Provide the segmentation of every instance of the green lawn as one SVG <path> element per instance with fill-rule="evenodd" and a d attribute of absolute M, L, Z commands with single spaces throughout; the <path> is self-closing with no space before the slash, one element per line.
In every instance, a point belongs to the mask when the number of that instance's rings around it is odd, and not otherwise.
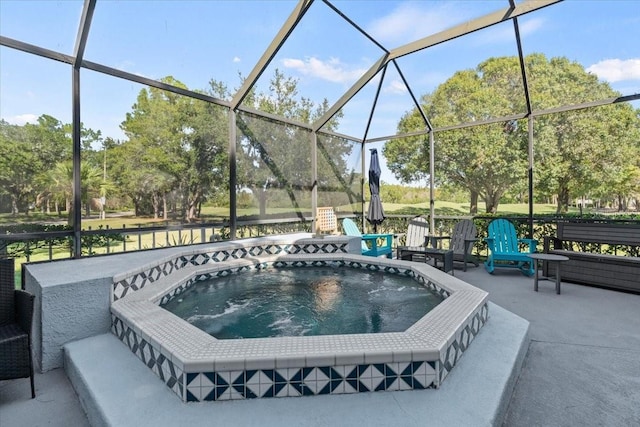
<path fill-rule="evenodd" d="M 101 228 L 133 228 L 157 225 L 161 226 L 165 224 L 164 220 L 144 217 L 136 217 L 132 215 L 120 214 L 116 217 L 109 217 L 105 220 L 99 220 L 95 214 L 92 218 L 82 220 L 82 228 L 95 230 Z M 38 213 L 30 213 L 30 215 L 11 216 L 10 214 L 0 214 L 0 225 L 35 223 L 66 223 L 66 215 L 56 216 L 49 216 Z M 436 215 L 469 215 L 469 204 L 443 201 L 435 201 Z M 229 207 L 214 207 L 208 206 L 202 208 L 202 222 L 216 222 L 229 219 Z M 383 203 L 385 211 L 389 214 L 409 208 L 429 213 L 429 201 L 417 204 L 405 204 Z M 529 211 L 529 206 L 525 204 L 499 204 L 498 214 L 515 214 L 526 215 Z M 557 206 L 550 204 L 534 204 L 534 214 L 554 214 Z M 237 209 L 238 217 L 257 215 L 260 211 L 256 208 Z M 291 208 L 269 208 L 268 214 L 291 213 Z M 336 206 L 337 211 L 349 212 L 352 208 L 348 206 Z M 478 210 L 478 215 L 484 214 L 484 203 L 479 203 Z M 577 208 L 570 208 L 570 213 L 578 213 Z M 179 223 L 170 219 L 169 223 Z M 585 213 L 592 212 L 585 209 Z"/>
<path fill-rule="evenodd" d="M 459 203 L 443 201 L 435 201 L 435 207 L 436 215 L 459 215 L 464 216 L 469 215 L 469 211 L 470 207 L 469 203 Z M 517 214 L 528 215 L 529 211 L 529 204 L 500 204 L 498 207 L 498 214 Z M 394 211 L 398 211 L 406 208 L 423 209 L 428 213 L 429 211 L 429 202 L 409 205 L 405 204 L 382 203 L 386 213 L 392 214 Z M 556 205 L 550 204 L 534 204 L 534 214 L 555 214 L 556 210 Z M 478 215 L 483 215 L 485 212 L 485 203 L 478 203 Z M 570 208 L 569 213 L 577 213 L 578 209 Z"/>

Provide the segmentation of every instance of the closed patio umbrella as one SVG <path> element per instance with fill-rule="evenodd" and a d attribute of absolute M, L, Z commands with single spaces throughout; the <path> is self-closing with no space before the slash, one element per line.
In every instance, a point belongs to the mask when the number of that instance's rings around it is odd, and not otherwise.
<path fill-rule="evenodd" d="M 377 233 L 377 225 L 381 224 L 384 220 L 385 216 L 380 197 L 380 179 L 381 171 L 378 156 L 377 149 L 370 149 L 371 153 L 369 173 L 369 184 L 371 195 L 367 217 L 367 220 L 374 226 L 374 233 Z"/>

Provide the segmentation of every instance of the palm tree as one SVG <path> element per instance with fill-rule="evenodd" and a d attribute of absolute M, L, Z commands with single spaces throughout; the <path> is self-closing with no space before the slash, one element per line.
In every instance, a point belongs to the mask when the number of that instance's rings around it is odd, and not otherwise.
<path fill-rule="evenodd" d="M 64 161 L 56 164 L 50 173 L 51 191 L 55 198 L 65 200 L 68 211 L 68 223 L 72 225 L 74 208 L 73 201 L 73 165 L 71 161 Z M 81 186 L 81 200 L 85 200 L 86 212 L 87 217 L 90 213 L 90 200 L 92 195 L 98 194 L 104 184 L 102 171 L 98 168 L 90 165 L 86 163 L 82 163 L 80 172 Z"/>

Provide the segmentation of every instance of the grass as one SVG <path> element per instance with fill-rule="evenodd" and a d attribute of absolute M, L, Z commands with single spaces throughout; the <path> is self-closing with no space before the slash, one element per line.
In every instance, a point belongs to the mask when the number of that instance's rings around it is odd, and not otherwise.
<path fill-rule="evenodd" d="M 444 201 L 436 201 L 435 204 L 436 215 L 457 215 L 464 216 L 469 215 L 469 211 L 470 207 L 469 203 L 460 203 Z M 406 204 L 382 203 L 386 213 L 391 213 L 409 208 L 422 210 L 429 212 L 429 201 L 425 202 L 416 204 Z M 498 208 L 498 214 L 516 214 L 527 215 L 529 211 L 529 204 L 500 204 Z M 203 207 L 202 211 L 203 217 L 214 217 L 220 219 L 229 217 L 229 208 L 209 207 Z M 534 213 L 539 214 L 555 214 L 557 206 L 553 204 L 534 204 Z M 259 213 L 257 208 L 248 208 L 244 209 L 238 209 L 238 217 L 256 215 Z M 287 213 L 292 212 L 290 208 L 269 209 L 269 213 Z M 336 210 L 346 212 L 351 211 L 352 207 L 349 205 L 345 206 L 336 206 Z M 481 215 L 485 213 L 485 203 L 478 203 L 478 214 Z M 579 213 L 577 208 L 570 208 L 568 213 Z"/>
<path fill-rule="evenodd" d="M 141 217 L 136 217 L 132 215 L 130 216 L 120 216 L 116 218 L 110 218 L 108 217 L 104 220 L 96 218 L 84 219 L 82 221 L 82 229 L 86 230 L 90 229 L 95 230 L 101 228 L 133 228 L 155 226 L 161 226 L 165 225 L 165 221 L 162 219 L 157 219 Z"/>
<path fill-rule="evenodd" d="M 465 216 L 469 215 L 470 206 L 469 203 L 461 203 L 442 201 L 435 201 L 435 208 L 436 215 L 456 215 Z M 500 204 L 498 207 L 498 214 L 503 214 L 528 215 L 529 211 L 529 204 Z M 429 202 L 415 204 L 404 204 L 382 203 L 386 213 L 391 213 L 409 208 L 418 209 L 424 209 L 427 213 L 429 210 Z M 556 205 L 550 204 L 534 204 L 534 214 L 555 214 L 557 209 Z M 478 203 L 478 215 L 485 215 L 485 203 Z M 574 208 L 570 208 L 568 213 L 579 213 L 578 209 Z"/>
<path fill-rule="evenodd" d="M 82 229 L 86 230 L 90 228 L 95 230 L 101 227 L 118 228 L 129 227 L 133 228 L 156 225 L 161 226 L 165 224 L 164 219 L 155 219 L 148 217 L 136 217 L 132 214 L 124 213 L 110 212 L 106 215 L 113 215 L 105 220 L 101 220 L 94 214 L 93 218 L 82 219 Z M 67 218 L 65 211 L 60 215 L 48 215 L 37 212 L 32 212 L 27 216 L 22 214 L 17 216 L 5 213 L 0 214 L 0 225 L 36 223 L 57 223 L 66 224 Z M 436 215 L 469 215 L 469 203 L 460 203 L 444 201 L 435 201 Z M 201 212 L 201 222 L 214 222 L 228 220 L 229 216 L 229 207 L 204 206 Z M 409 209 L 429 211 L 429 201 L 416 204 L 405 204 L 383 203 L 385 211 L 390 214 L 405 209 Z M 498 208 L 498 214 L 517 214 L 526 215 L 529 211 L 529 204 L 500 204 Z M 552 204 L 534 204 L 534 214 L 555 214 L 556 206 Z M 260 210 L 256 207 L 237 209 L 237 217 L 258 215 Z M 268 214 L 290 213 L 292 208 L 268 208 Z M 337 211 L 350 212 L 353 208 L 349 206 L 336 206 Z M 478 215 L 484 214 L 485 208 L 484 202 L 478 204 Z M 569 213 L 575 213 L 580 212 L 575 208 L 570 208 Z M 170 219 L 169 223 L 179 223 L 179 221 Z M 585 213 L 590 213 L 590 210 L 585 210 Z M 118 217 L 112 217 L 115 213 Z"/>

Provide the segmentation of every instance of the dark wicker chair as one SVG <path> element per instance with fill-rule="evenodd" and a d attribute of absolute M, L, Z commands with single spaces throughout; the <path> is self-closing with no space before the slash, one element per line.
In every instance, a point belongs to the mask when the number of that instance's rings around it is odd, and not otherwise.
<path fill-rule="evenodd" d="M 33 320 L 34 302 L 35 296 L 23 290 L 16 290 L 14 282 L 14 264 L 13 259 L 0 259 L 0 380 L 23 378 L 30 377 L 32 398 L 35 398 L 35 391 L 31 347 L 31 331 Z"/>

